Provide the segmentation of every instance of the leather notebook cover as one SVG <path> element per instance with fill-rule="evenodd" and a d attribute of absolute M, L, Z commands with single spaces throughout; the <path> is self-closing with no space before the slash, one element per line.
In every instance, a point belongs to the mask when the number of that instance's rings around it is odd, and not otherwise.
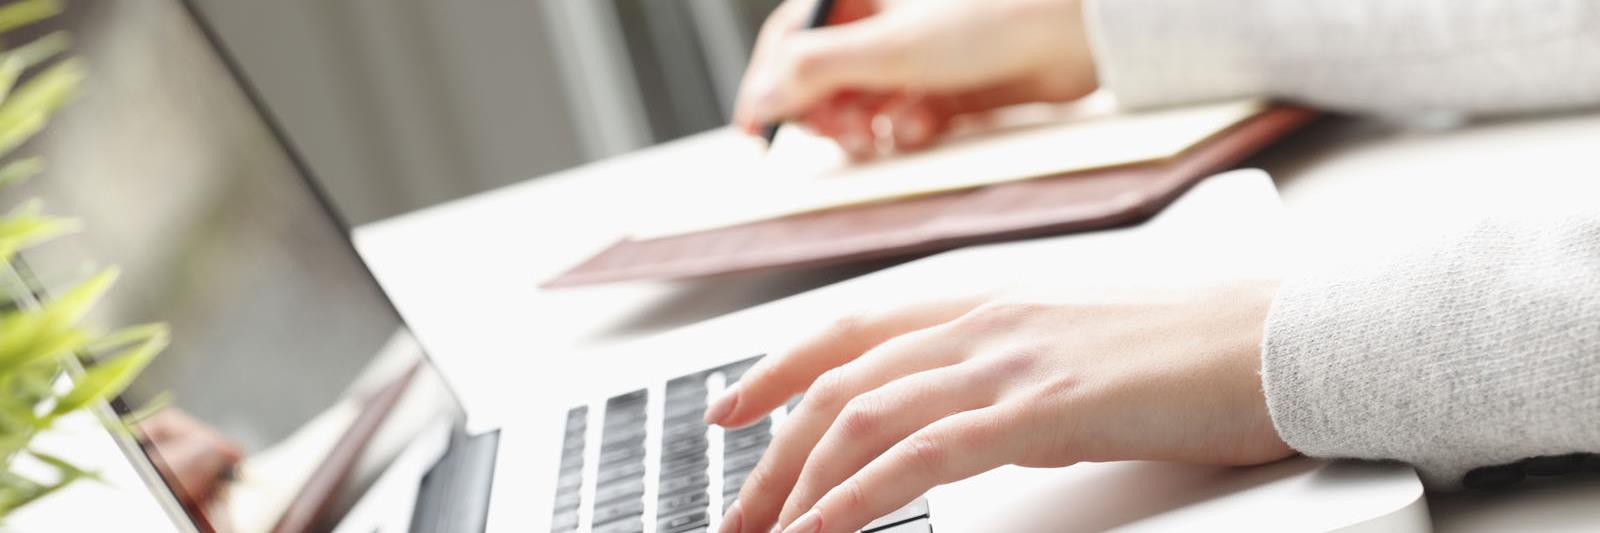
<path fill-rule="evenodd" d="M 1200 179 L 1227 169 L 1318 116 L 1314 110 L 1280 104 L 1195 145 L 1171 159 L 993 185 L 975 189 L 820 211 L 692 233 L 644 240 L 625 239 L 541 285 L 548 288 L 632 280 L 680 279 L 931 253 L 979 243 L 1106 228 L 1139 222 L 1158 212 Z"/>

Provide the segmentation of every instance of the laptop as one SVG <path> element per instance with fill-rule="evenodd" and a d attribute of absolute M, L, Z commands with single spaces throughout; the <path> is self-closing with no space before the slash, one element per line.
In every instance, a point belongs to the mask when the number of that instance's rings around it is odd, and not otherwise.
<path fill-rule="evenodd" d="M 610 373 L 581 368 L 558 401 L 528 402 L 525 417 L 492 431 L 468 431 L 461 405 L 356 253 L 331 205 L 193 6 L 165 2 L 95 4 L 78 20 L 138 20 L 124 28 L 141 47 L 119 42 L 117 58 L 149 69 L 174 60 L 169 76 L 138 76 L 139 70 L 101 70 L 71 125 L 53 132 L 76 144 L 126 142 L 115 127 L 160 115 L 162 125 L 137 153 L 104 152 L 72 174 L 53 178 L 63 211 L 84 213 L 89 232 L 72 240 L 84 249 L 29 259 L 36 265 L 66 265 L 88 258 L 124 265 L 124 281 L 101 309 L 114 322 L 171 321 L 172 347 L 114 403 L 126 415 L 153 405 L 166 407 L 118 438 L 179 529 L 193 531 L 498 531 L 675 532 L 712 531 L 784 418 L 785 407 L 753 426 L 727 431 L 700 423 L 708 398 L 738 381 L 762 354 L 739 343 L 781 329 L 784 310 L 813 309 L 831 299 L 873 297 L 924 269 L 1024 252 L 1031 246 L 1059 246 L 1084 258 L 1157 243 L 1138 236 L 1191 242 L 1206 231 L 1244 231 L 1270 224 L 1254 214 L 1195 229 L 1187 217 L 1246 195 L 1259 205 L 1277 202 L 1269 180 L 1258 172 L 1219 176 L 1202 183 L 1157 219 L 1134 229 L 950 252 L 688 328 L 631 346 L 637 353 L 665 354 Z M 1086 464 L 1060 469 L 1005 468 L 936 489 L 865 528 L 865 532 L 1167 530 L 1427 530 L 1427 516 L 1419 482 L 1407 467 L 1294 459 L 1255 468 L 1223 468 L 1153 463 Z M 201 458 L 218 451 L 238 455 L 238 465 L 213 484 Z M 129 189 L 149 201 L 137 211 L 92 208 Z M 93 66 L 97 49 L 91 41 L 84 49 Z"/>

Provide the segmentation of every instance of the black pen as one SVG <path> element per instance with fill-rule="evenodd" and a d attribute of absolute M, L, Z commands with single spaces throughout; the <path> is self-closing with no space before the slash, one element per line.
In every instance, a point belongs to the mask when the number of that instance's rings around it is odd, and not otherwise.
<path fill-rule="evenodd" d="M 832 0 L 817 0 L 807 25 L 805 29 L 815 29 L 825 26 L 831 14 L 833 4 L 836 3 Z M 771 146 L 782 123 L 781 121 L 775 121 L 765 125 L 763 129 L 763 136 L 768 146 Z"/>

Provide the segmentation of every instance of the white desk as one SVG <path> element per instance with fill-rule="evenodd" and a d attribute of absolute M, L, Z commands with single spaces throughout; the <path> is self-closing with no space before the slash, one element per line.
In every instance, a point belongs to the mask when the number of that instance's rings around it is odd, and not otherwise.
<path fill-rule="evenodd" d="M 635 283 L 555 291 L 540 291 L 535 284 L 617 239 L 635 218 L 653 213 L 660 198 L 711 201 L 694 170 L 717 158 L 718 148 L 741 140 L 724 131 L 709 133 L 620 158 L 552 175 L 359 228 L 357 245 L 430 352 L 451 355 L 442 363 L 479 427 L 494 425 L 517 414 L 516 394 L 560 381 L 561 358 L 600 353 L 627 340 L 709 318 L 865 272 L 878 265 L 807 270 L 684 283 Z M 1395 242 L 1391 228 L 1494 212 L 1506 205 L 1593 191 L 1600 162 L 1600 114 L 1580 117 L 1504 123 L 1430 134 L 1404 131 L 1370 122 L 1333 121 L 1321 124 L 1268 151 L 1252 162 L 1274 174 L 1310 258 L 1352 247 L 1379 247 Z M 1444 531 L 1475 531 L 1536 524 L 1545 531 L 1600 521 L 1600 511 L 1583 504 L 1600 497 L 1600 483 L 1553 483 L 1498 496 L 1447 495 L 1430 498 L 1437 528 Z"/>

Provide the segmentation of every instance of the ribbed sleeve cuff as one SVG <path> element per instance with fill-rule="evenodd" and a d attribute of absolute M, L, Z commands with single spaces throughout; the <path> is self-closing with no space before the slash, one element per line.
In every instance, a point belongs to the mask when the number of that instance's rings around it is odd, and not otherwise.
<path fill-rule="evenodd" d="M 1123 107 L 1137 109 L 1261 95 L 1266 94 L 1264 76 L 1249 63 L 1250 54 L 1237 16 L 1229 16 L 1228 2 L 1217 0 L 1087 0 L 1084 6 L 1085 25 L 1101 85 L 1115 95 Z"/>
<path fill-rule="evenodd" d="M 1284 442 L 1308 456 L 1397 460 L 1415 465 L 1430 488 L 1455 488 L 1472 468 L 1510 463 L 1529 457 L 1600 451 L 1600 216 L 1523 222 L 1485 222 L 1466 230 L 1419 241 L 1406 251 L 1374 261 L 1322 265 L 1286 280 L 1275 298 L 1265 329 L 1262 351 L 1262 381 L 1272 419 Z"/>
<path fill-rule="evenodd" d="M 1439 384 L 1403 361 L 1405 350 L 1393 346 L 1392 338 L 1416 339 L 1411 320 L 1398 314 L 1415 310 L 1404 302 L 1386 301 L 1403 291 L 1384 292 L 1376 289 L 1385 286 L 1376 277 L 1348 271 L 1342 275 L 1310 274 L 1290 278 L 1281 285 L 1266 323 L 1262 351 L 1262 382 L 1272 420 L 1281 438 L 1294 449 L 1311 457 L 1386 460 L 1398 459 L 1416 464 L 1431 488 L 1455 488 L 1466 467 L 1446 464 L 1420 464 L 1437 435 L 1422 426 L 1446 400 L 1426 396 Z"/>

